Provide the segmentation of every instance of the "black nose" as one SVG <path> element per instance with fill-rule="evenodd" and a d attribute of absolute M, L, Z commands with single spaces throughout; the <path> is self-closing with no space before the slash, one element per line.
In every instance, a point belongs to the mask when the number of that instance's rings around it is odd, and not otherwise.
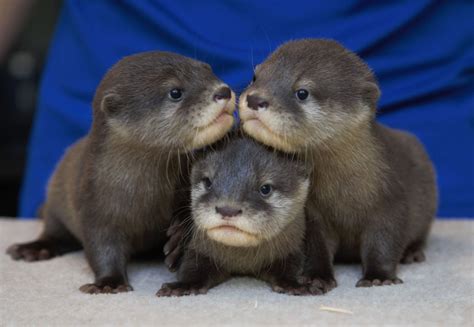
<path fill-rule="evenodd" d="M 224 219 L 234 217 L 242 213 L 242 210 L 226 206 L 224 207 L 216 207 L 216 212 L 222 215 Z"/>
<path fill-rule="evenodd" d="M 247 95 L 247 101 L 248 107 L 254 110 L 263 109 L 267 108 L 269 104 L 267 104 L 269 103 L 257 95 Z"/>
<path fill-rule="evenodd" d="M 214 95 L 214 100 L 230 99 L 231 97 L 231 91 L 229 87 L 221 87 Z"/>

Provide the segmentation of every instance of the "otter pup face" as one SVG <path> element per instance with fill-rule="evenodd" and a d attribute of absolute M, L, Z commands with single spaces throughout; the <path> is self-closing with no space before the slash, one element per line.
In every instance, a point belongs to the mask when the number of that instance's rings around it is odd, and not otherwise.
<path fill-rule="evenodd" d="M 224 136 L 232 127 L 234 119 L 232 114 L 235 106 L 235 96 L 228 86 L 218 79 L 207 64 L 175 54 L 163 52 L 147 52 L 125 58 L 112 67 L 99 86 L 94 102 L 96 116 L 105 114 L 105 120 L 110 129 L 128 140 L 151 146 L 158 146 L 173 150 L 180 149 L 188 150 L 195 149 L 214 142 Z"/>
<path fill-rule="evenodd" d="M 316 146 L 371 120 L 375 113 L 379 92 L 376 80 L 367 65 L 356 55 L 334 41 L 329 40 L 307 39 L 286 43 L 270 55 L 268 59 L 256 68 L 253 82 L 240 97 L 239 111 L 244 131 L 261 142 L 287 152 L 304 152 L 307 148 Z"/>
<path fill-rule="evenodd" d="M 303 164 L 280 154 L 274 152 L 248 139 L 233 140 L 221 151 L 208 153 L 207 157 L 195 164 L 192 171 L 192 188 L 191 193 L 193 218 L 198 231 L 206 234 L 210 238 L 216 241 L 230 246 L 247 247 L 259 245 L 263 241 L 270 240 L 284 230 L 287 225 L 295 219 L 304 219 L 304 207 L 308 191 L 309 183 Z"/>

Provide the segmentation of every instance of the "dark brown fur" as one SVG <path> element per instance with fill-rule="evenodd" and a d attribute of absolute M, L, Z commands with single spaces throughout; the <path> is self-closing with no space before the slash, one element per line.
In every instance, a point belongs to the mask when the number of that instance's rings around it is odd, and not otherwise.
<path fill-rule="evenodd" d="M 209 289 L 225 281 L 233 275 L 251 275 L 269 282 L 274 291 L 293 295 L 322 294 L 335 286 L 332 269 L 328 262 L 329 256 L 319 258 L 323 263 L 321 274 L 328 278 L 317 285 L 300 284 L 299 278 L 303 269 L 304 259 L 305 218 L 304 209 L 309 183 L 307 171 L 302 163 L 244 138 L 232 140 L 221 149 L 207 154 L 205 158 L 195 163 L 192 170 L 192 205 L 193 223 L 188 232 L 191 236 L 178 271 L 178 282 L 164 284 L 157 294 L 159 296 L 175 296 L 206 293 Z M 250 237 L 237 233 L 211 234 L 214 229 L 223 224 L 233 226 L 257 236 Z M 267 197 L 258 192 L 262 185 L 271 185 L 272 191 Z M 220 212 L 222 207 L 233 213 L 238 212 L 235 216 L 226 216 Z M 212 186 L 207 187 L 203 183 L 208 178 Z M 320 247 L 324 247 L 324 243 L 319 243 Z"/>
<path fill-rule="evenodd" d="M 206 64 L 174 54 L 162 52 L 149 52 L 127 57 L 111 68 L 98 87 L 93 104 L 93 124 L 89 134 L 69 148 L 50 180 L 46 202 L 42 210 L 45 229 L 37 241 L 11 246 L 7 252 L 14 258 L 30 261 L 46 259 L 83 247 L 88 261 L 95 275 L 95 282 L 81 286 L 81 291 L 88 293 L 114 293 L 132 290 L 128 282 L 126 266 L 130 256 L 161 247 L 166 239 L 165 233 L 174 210 L 180 203 L 189 163 L 188 153 L 195 148 L 214 142 L 228 131 L 232 124 L 233 96 L 225 99 L 216 99 L 215 94 L 224 87 Z M 169 92 L 173 89 L 183 90 L 181 100 L 172 99 Z M 213 123 L 219 114 L 228 115 Z"/>
<path fill-rule="evenodd" d="M 328 40 L 307 39 L 287 43 L 274 52 L 269 58 L 256 69 L 255 80 L 241 96 L 240 113 L 244 130 L 259 141 L 284 151 L 305 155 L 308 163 L 313 169 L 313 185 L 307 206 L 308 218 L 320 224 L 327 242 L 330 257 L 346 261 L 362 260 L 363 277 L 356 285 L 361 286 L 384 285 L 401 282 L 396 273 L 397 263 L 402 262 L 422 261 L 424 257 L 422 250 L 437 208 L 437 195 L 434 169 L 421 143 L 411 134 L 386 127 L 375 121 L 376 107 L 380 92 L 375 78 L 365 63 L 356 55 L 334 41 Z M 306 273 L 310 279 L 318 275 L 319 260 L 310 256 Z M 309 91 L 309 96 L 303 101 L 296 96 L 300 88 Z M 308 247 L 316 251 L 309 238 Z"/>

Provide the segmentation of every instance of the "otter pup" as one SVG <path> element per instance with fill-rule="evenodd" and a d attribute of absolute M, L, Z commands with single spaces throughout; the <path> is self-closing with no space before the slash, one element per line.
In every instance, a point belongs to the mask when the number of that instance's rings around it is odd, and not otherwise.
<path fill-rule="evenodd" d="M 191 174 L 191 201 L 192 221 L 186 234 L 191 235 L 184 252 L 178 271 L 178 282 L 164 284 L 156 296 L 176 296 L 207 293 L 209 289 L 225 281 L 233 274 L 242 274 L 255 276 L 269 282 L 274 291 L 296 295 L 311 294 L 321 294 L 326 290 L 313 285 L 299 284 L 297 279 L 303 269 L 304 257 L 305 216 L 304 210 L 309 184 L 309 178 L 304 164 L 288 156 L 277 153 L 249 139 L 238 139 L 233 139 L 222 149 L 209 153 L 202 159 L 194 163 Z"/>
<path fill-rule="evenodd" d="M 171 219 L 173 204 L 179 202 L 178 191 L 182 186 L 188 166 L 188 155 L 191 150 L 205 146 L 223 137 L 233 126 L 234 93 L 214 75 L 209 65 L 175 54 L 164 52 L 146 52 L 124 58 L 111 68 L 100 83 L 93 102 L 93 123 L 90 132 L 69 149 L 55 171 L 49 183 L 47 198 L 41 215 L 44 220 L 44 230 L 36 241 L 11 246 L 7 251 L 12 258 L 32 261 L 48 259 L 83 247 L 88 261 L 95 275 L 95 283 L 80 286 L 81 291 L 87 293 L 113 293 L 133 290 L 127 279 L 126 267 L 129 256 L 162 246 L 166 238 L 165 233 Z"/>
<path fill-rule="evenodd" d="M 395 272 L 398 262 L 424 261 L 423 247 L 437 208 L 437 195 L 434 169 L 426 152 L 416 137 L 408 133 L 386 127 L 375 121 L 377 103 L 380 93 L 376 79 L 370 69 L 358 56 L 332 40 L 305 39 L 286 43 L 270 55 L 268 59 L 256 68 L 253 82 L 240 97 L 239 111 L 243 129 L 247 134 L 267 145 L 286 152 L 302 154 L 313 169 L 311 188 L 307 206 L 308 218 L 320 221 L 331 257 L 347 261 L 362 260 L 363 276 L 356 286 L 388 285 L 402 283 Z M 305 273 L 311 281 L 315 273 L 310 267 Z M 309 267 L 319 264 L 309 254 Z M 308 247 L 315 249 L 308 239 Z"/>

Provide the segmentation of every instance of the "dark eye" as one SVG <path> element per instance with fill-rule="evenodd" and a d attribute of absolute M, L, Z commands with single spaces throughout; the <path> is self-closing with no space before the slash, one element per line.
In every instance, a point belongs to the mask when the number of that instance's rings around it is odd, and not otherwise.
<path fill-rule="evenodd" d="M 256 75 L 254 74 L 252 79 L 252 83 L 256 81 Z"/>
<path fill-rule="evenodd" d="M 259 191 L 262 196 L 265 197 L 269 196 L 271 194 L 272 190 L 272 186 L 268 184 L 265 184 L 261 186 Z"/>
<path fill-rule="evenodd" d="M 309 92 L 305 89 L 300 89 L 296 91 L 296 97 L 300 100 L 302 101 L 308 98 L 309 94 Z"/>
<path fill-rule="evenodd" d="M 169 92 L 169 96 L 172 101 L 177 101 L 181 100 L 182 96 L 182 91 L 183 90 L 175 88 L 177 89 L 173 89 Z"/>
<path fill-rule="evenodd" d="M 209 190 L 210 188 L 211 190 L 212 184 L 212 183 L 210 179 L 206 177 L 202 179 L 203 184 L 205 187 L 205 188 Z"/>

